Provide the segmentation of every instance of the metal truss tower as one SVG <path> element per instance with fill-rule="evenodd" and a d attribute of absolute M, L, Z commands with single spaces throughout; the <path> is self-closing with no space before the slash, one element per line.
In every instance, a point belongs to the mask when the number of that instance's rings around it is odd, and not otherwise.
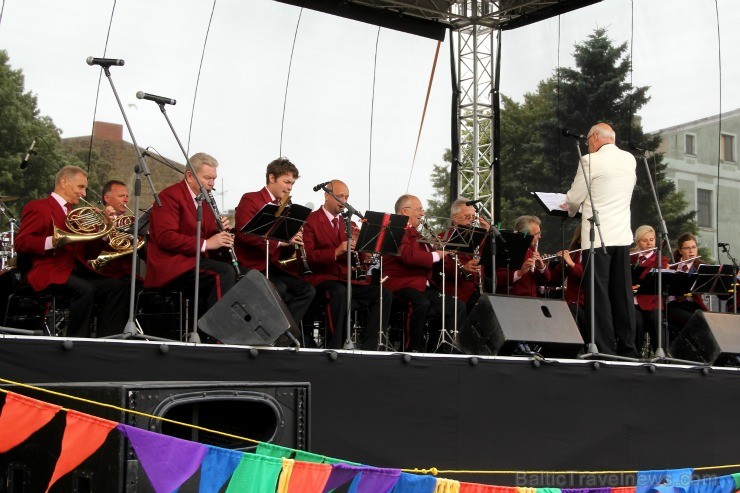
<path fill-rule="evenodd" d="M 494 105 L 495 75 L 497 28 L 475 21 L 484 18 L 497 8 L 492 1 L 478 0 L 464 0 L 456 3 L 453 7 L 458 14 L 470 20 L 470 24 L 457 28 L 457 70 L 459 95 L 458 118 L 458 133 L 460 141 L 457 176 L 458 195 L 471 199 L 480 199 L 483 212 L 486 217 L 494 218 Z"/>

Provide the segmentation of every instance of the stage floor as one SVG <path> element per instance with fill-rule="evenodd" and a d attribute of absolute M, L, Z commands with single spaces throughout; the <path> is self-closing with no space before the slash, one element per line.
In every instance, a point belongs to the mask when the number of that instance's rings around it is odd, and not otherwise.
<path fill-rule="evenodd" d="M 113 382 L 219 382 L 226 388 L 234 382 L 306 382 L 310 384 L 310 450 L 316 453 L 377 466 L 403 468 L 437 468 L 447 470 L 637 470 L 736 464 L 739 460 L 735 445 L 740 439 L 737 411 L 740 407 L 740 369 L 693 366 L 555 359 L 538 362 L 528 357 L 497 357 L 294 349 L 133 341 L 7 336 L 0 336 L 0 378 L 26 383 Z M 495 484 L 514 484 L 521 479 L 514 475 L 445 475 L 462 479 Z"/>

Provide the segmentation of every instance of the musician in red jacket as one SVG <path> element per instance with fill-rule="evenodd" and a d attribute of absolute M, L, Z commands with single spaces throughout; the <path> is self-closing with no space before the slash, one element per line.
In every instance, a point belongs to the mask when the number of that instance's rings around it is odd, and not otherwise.
<path fill-rule="evenodd" d="M 455 280 L 457 276 L 457 294 L 459 302 L 465 303 L 467 312 L 471 311 L 480 297 L 480 289 L 482 285 L 480 277 L 484 272 L 479 264 L 479 260 L 472 253 L 457 252 L 457 262 L 454 255 L 448 255 L 444 257 L 445 279 L 445 293 L 449 296 L 455 296 Z M 474 205 L 467 205 L 468 199 L 464 198 L 459 198 L 451 204 L 451 220 L 453 226 L 471 226 L 476 217 L 476 211 Z M 480 226 L 487 230 L 490 226 L 483 218 L 479 218 Z"/>
<path fill-rule="evenodd" d="M 666 317 L 673 335 L 677 335 L 684 327 L 696 310 L 709 311 L 700 294 L 696 293 L 689 297 L 681 296 L 677 296 L 674 298 L 669 298 L 666 305 Z M 671 267 L 678 272 L 695 273 L 702 262 L 699 256 L 697 239 L 695 235 L 687 232 L 679 236 L 676 243 L 676 249 L 674 252 L 674 261 L 678 262 Z"/>
<path fill-rule="evenodd" d="M 517 218 L 514 227 L 515 231 L 533 236 L 533 241 L 527 251 L 521 268 L 514 270 L 515 266 L 497 268 L 497 290 L 502 294 L 508 294 L 518 296 L 537 297 L 537 286 L 546 285 L 550 280 L 550 273 L 537 250 L 538 243 L 541 238 L 541 221 L 537 216 L 525 215 Z"/>
<path fill-rule="evenodd" d="M 408 319 L 410 338 L 407 350 L 420 352 L 424 350 L 424 333 L 426 321 L 429 316 L 442 315 L 442 297 L 439 289 L 432 281 L 433 265 L 449 253 L 434 249 L 429 243 L 420 242 L 419 228 L 425 212 L 419 199 L 412 195 L 403 195 L 396 201 L 395 212 L 409 217 L 408 226 L 399 250 L 400 256 L 387 255 L 383 257 L 383 274 L 388 276 L 385 286 L 392 291 L 395 298 L 409 305 Z M 447 330 L 453 330 L 455 311 L 453 297 L 446 297 L 445 314 L 445 325 Z M 458 325 L 464 320 L 466 313 L 465 305 L 458 302 Z"/>
<path fill-rule="evenodd" d="M 550 263 L 551 269 L 550 276 L 552 285 L 559 285 L 563 279 L 563 268 L 565 272 L 563 287 L 564 291 L 564 298 L 572 314 L 585 341 L 590 341 L 590 335 L 588 318 L 585 309 L 585 286 L 583 282 L 583 272 L 581 244 L 581 228 L 580 223 L 574 230 L 571 241 L 567 250 L 560 251 L 556 254 L 560 261 L 554 264 Z"/>
<path fill-rule="evenodd" d="M 636 347 L 639 355 L 642 349 L 646 333 L 650 333 L 650 346 L 653 351 L 657 348 L 658 326 L 658 298 L 657 294 L 635 294 L 634 298 L 636 319 Z M 656 244 L 656 237 L 654 229 L 648 225 L 642 225 L 636 229 L 634 240 L 636 245 L 635 250 L 630 256 L 630 261 L 633 266 L 638 266 L 646 268 L 639 279 L 643 279 L 649 274 L 650 270 L 657 267 L 659 255 L 661 269 L 667 268 L 669 259 L 657 253 Z M 662 309 L 665 304 L 665 297 L 663 303 Z M 665 343 L 665 337 L 662 342 Z"/>
<path fill-rule="evenodd" d="M 87 172 L 75 166 L 65 166 L 56 175 L 54 191 L 48 197 L 31 201 L 23 209 L 20 228 L 15 240 L 15 250 L 30 260 L 30 268 L 26 274 L 26 280 L 34 291 L 70 295 L 70 313 L 66 335 L 73 337 L 89 337 L 94 304 L 97 302 L 100 309 L 100 322 L 97 336 L 109 335 L 122 332 L 127 320 L 129 293 L 128 284 L 118 279 L 102 276 L 89 267 L 88 260 L 96 258 L 106 243 L 101 239 L 75 242 L 59 247 L 54 244 L 53 237 L 54 226 L 69 233 L 65 218 L 86 194 L 87 184 Z"/>
<path fill-rule="evenodd" d="M 331 334 L 328 347 L 341 348 L 346 335 L 347 297 L 347 258 L 348 242 L 344 219 L 340 214 L 345 209 L 330 194 L 324 193 L 324 205 L 309 215 L 304 228 L 303 237 L 308 263 L 313 273 L 308 279 L 315 288 L 319 297 L 327 299 L 329 330 Z M 362 344 L 362 350 L 377 350 L 379 342 L 380 292 L 378 286 L 371 286 L 368 279 L 364 281 L 352 281 L 352 301 L 355 306 L 369 308 L 368 322 Z M 383 286 L 382 328 L 387 330 L 393 294 Z M 349 190 L 345 183 L 334 179 L 327 187 L 339 199 L 346 202 L 349 198 Z M 355 259 L 353 268 L 364 270 L 362 263 L 365 254 L 353 253 Z M 353 233 L 349 248 L 354 249 L 359 229 L 352 223 Z"/>
<path fill-rule="evenodd" d="M 201 193 L 195 175 L 209 193 L 213 189 L 217 173 L 218 161 L 206 153 L 198 153 L 189 158 L 196 175 L 187 169 L 183 180 L 164 189 L 159 195 L 162 206 L 154 205 L 151 210 L 147 250 L 145 288 L 170 288 L 192 290 L 195 279 L 197 204 L 196 198 Z M 227 230 L 229 226 L 228 219 L 216 217 L 205 199 L 202 205 L 201 239 L 200 250 L 201 254 L 199 276 L 199 317 L 219 300 L 236 282 L 235 268 L 221 258 L 219 250 L 233 247 L 234 239 Z M 218 220 L 223 221 L 224 232 L 218 226 Z"/>
<path fill-rule="evenodd" d="M 241 232 L 241 228 L 247 224 L 266 203 L 280 203 L 283 198 L 289 198 L 293 185 L 299 177 L 299 172 L 295 165 L 287 158 L 281 157 L 269 163 L 266 169 L 266 186 L 257 192 L 244 193 L 235 211 L 236 233 L 235 252 L 240 265 L 250 269 L 256 269 L 266 274 L 266 246 L 262 238 Z M 302 233 L 298 232 L 288 244 L 269 239 L 270 257 L 269 276 L 286 305 L 296 323 L 300 323 L 309 307 L 315 295 L 315 289 L 311 284 L 290 274 L 279 265 L 278 260 L 282 249 L 289 246 L 292 251 L 295 245 L 302 245 Z"/>

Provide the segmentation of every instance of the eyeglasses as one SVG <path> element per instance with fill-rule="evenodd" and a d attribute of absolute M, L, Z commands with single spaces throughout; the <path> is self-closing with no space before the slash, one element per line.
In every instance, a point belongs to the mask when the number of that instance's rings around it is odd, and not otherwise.
<path fill-rule="evenodd" d="M 403 207 L 402 209 L 409 209 L 413 210 L 417 212 L 423 212 L 423 207 L 413 208 L 409 206 L 405 206 L 407 207 Z"/>
<path fill-rule="evenodd" d="M 698 249 L 698 246 L 694 245 L 696 246 L 689 246 L 681 247 L 680 250 L 693 250 Z"/>
<path fill-rule="evenodd" d="M 475 215 L 471 214 L 467 214 L 463 215 L 459 214 L 455 214 L 459 217 L 466 220 L 473 220 L 475 217 Z"/>

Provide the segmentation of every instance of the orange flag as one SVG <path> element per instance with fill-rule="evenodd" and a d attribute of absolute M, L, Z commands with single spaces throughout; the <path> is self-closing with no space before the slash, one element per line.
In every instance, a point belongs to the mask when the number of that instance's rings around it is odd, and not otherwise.
<path fill-rule="evenodd" d="M 35 432 L 47 424 L 57 414 L 61 407 L 43 402 L 22 395 L 9 392 L 6 396 L 5 403 L 0 414 L 0 453 L 6 452 L 23 442 Z"/>
<path fill-rule="evenodd" d="M 47 492 L 58 479 L 74 469 L 97 450 L 103 443 L 112 429 L 116 427 L 117 423 L 74 411 L 68 410 L 66 420 L 66 425 L 62 441 L 61 452 L 56 464 L 54 472 L 47 487 Z"/>

